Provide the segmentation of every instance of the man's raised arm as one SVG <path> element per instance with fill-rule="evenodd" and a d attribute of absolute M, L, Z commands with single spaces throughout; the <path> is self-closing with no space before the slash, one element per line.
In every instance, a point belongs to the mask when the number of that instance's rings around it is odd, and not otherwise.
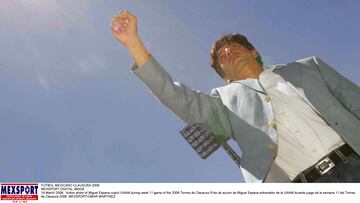
<path fill-rule="evenodd" d="M 124 11 L 116 15 L 113 19 L 111 25 L 111 31 L 115 38 L 120 42 L 126 47 L 133 58 L 136 65 L 140 67 L 146 63 L 150 57 L 150 55 L 143 43 L 138 33 L 137 28 L 137 18 L 128 11 Z"/>
<path fill-rule="evenodd" d="M 160 101 L 163 104 L 180 117 L 185 123 L 203 123 L 208 130 L 224 139 L 224 137 L 230 138 L 232 134 L 229 122 L 227 117 L 226 108 L 223 104 L 219 96 L 210 96 L 191 89 L 180 83 L 174 82 L 170 75 L 166 71 L 148 52 L 138 34 L 137 29 L 137 18 L 129 12 L 122 12 L 114 17 L 111 27 L 112 32 L 116 39 L 122 43 L 129 51 L 135 62 L 135 64 L 132 68 L 133 73 L 142 80 L 151 91 Z"/>

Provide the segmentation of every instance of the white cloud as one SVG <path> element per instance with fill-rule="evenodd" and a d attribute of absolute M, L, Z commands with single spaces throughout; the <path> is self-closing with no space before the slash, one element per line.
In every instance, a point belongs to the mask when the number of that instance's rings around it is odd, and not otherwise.
<path fill-rule="evenodd" d="M 47 80 L 41 72 L 37 72 L 37 75 L 36 73 L 38 81 L 43 88 L 48 91 L 50 90 L 50 87 Z"/>

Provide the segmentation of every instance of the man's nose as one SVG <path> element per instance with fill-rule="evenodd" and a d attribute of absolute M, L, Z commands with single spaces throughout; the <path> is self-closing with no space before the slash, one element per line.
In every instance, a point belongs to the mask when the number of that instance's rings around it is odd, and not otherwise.
<path fill-rule="evenodd" d="M 226 56 L 230 56 L 231 54 L 230 48 L 225 48 L 225 52 Z"/>

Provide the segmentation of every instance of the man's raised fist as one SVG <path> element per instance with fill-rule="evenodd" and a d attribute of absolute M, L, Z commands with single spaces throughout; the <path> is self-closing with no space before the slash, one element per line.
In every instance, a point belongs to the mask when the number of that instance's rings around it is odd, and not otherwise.
<path fill-rule="evenodd" d="M 112 33 L 116 39 L 126 46 L 138 37 L 137 26 L 137 21 L 136 16 L 132 15 L 129 11 L 123 11 L 123 12 L 116 14 L 113 18 L 111 24 L 111 29 Z"/>

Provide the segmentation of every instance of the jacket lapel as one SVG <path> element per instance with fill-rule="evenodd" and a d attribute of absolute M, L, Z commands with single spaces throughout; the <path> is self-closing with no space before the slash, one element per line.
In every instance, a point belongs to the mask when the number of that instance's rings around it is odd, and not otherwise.
<path fill-rule="evenodd" d="M 317 100 L 318 96 L 316 91 L 313 91 L 314 86 L 313 88 L 314 83 L 315 82 L 311 81 L 310 77 L 304 78 L 302 76 L 304 73 L 299 69 L 302 68 L 298 63 L 294 62 L 286 65 L 282 65 L 274 69 L 274 72 L 282 76 L 289 84 L 300 97 L 308 104 L 318 113 L 323 112 L 323 110 L 324 106 L 318 104 L 322 103 Z M 300 88 L 304 91 L 302 92 L 301 92 L 296 88 Z"/>

